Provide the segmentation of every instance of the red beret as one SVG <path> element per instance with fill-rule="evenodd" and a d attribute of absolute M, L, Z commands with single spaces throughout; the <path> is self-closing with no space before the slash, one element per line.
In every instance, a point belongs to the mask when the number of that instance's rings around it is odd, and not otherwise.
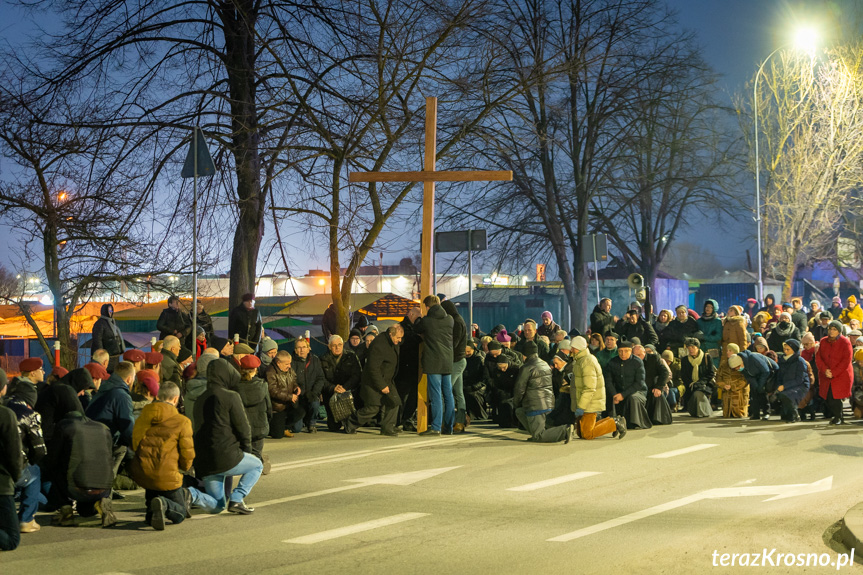
<path fill-rule="evenodd" d="M 104 380 L 108 379 L 110 376 L 102 365 L 98 363 L 92 363 L 92 362 L 85 365 L 84 368 L 89 372 L 93 379 L 97 379 Z"/>
<path fill-rule="evenodd" d="M 242 296 L 242 300 L 243 302 L 247 301 L 251 301 L 255 300 L 255 295 L 252 293 L 247 293 Z"/>
<path fill-rule="evenodd" d="M 247 355 L 240 359 L 240 366 L 244 369 L 254 369 L 258 368 L 261 364 L 260 360 L 257 356 L 251 355 Z"/>
<path fill-rule="evenodd" d="M 35 371 L 43 367 L 43 361 L 39 358 L 31 358 L 33 357 L 22 360 L 19 364 L 20 372 L 30 372 Z"/>
<path fill-rule="evenodd" d="M 159 390 L 159 383 L 157 375 L 153 370 L 141 370 L 136 375 L 137 381 L 143 385 L 153 397 L 157 397 Z"/>
<path fill-rule="evenodd" d="M 52 374 L 58 377 L 63 377 L 67 375 L 69 371 L 65 368 L 61 366 L 55 366 L 52 370 Z"/>
<path fill-rule="evenodd" d="M 146 356 L 144 352 L 140 350 L 136 349 L 131 350 L 127 351 L 123 354 L 123 359 L 130 362 L 136 363 L 145 360 Z"/>
<path fill-rule="evenodd" d="M 188 379 L 192 378 L 193 374 L 196 373 L 197 368 L 196 367 L 196 363 L 193 363 L 185 367 L 182 373 L 182 378 Z"/>
<path fill-rule="evenodd" d="M 158 352 L 147 352 L 145 355 L 146 363 L 152 365 L 156 365 L 160 364 L 163 360 L 163 355 Z"/>

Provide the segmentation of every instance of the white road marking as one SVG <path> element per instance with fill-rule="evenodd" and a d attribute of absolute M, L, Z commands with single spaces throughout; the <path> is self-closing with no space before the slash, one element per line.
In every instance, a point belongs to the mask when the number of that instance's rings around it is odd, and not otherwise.
<path fill-rule="evenodd" d="M 321 532 L 291 539 L 283 541 L 284 543 L 305 544 L 313 544 L 379 528 L 423 517 L 428 516 L 428 513 L 405 513 L 357 524 Z"/>
<path fill-rule="evenodd" d="M 649 458 L 658 459 L 664 459 L 686 454 L 718 446 L 718 444 L 699 444 L 693 446 L 649 456 Z"/>
<path fill-rule="evenodd" d="M 700 492 L 677 500 L 672 501 L 575 531 L 546 540 L 552 542 L 567 542 L 639 520 L 703 500 L 736 497 L 774 495 L 764 502 L 831 490 L 833 477 L 829 476 L 821 480 L 808 484 L 800 484 L 718 488 Z"/>
<path fill-rule="evenodd" d="M 407 486 L 423 480 L 428 479 L 460 467 L 460 466 L 437 468 L 385 475 L 347 480 L 351 485 L 332 488 L 318 491 L 299 494 L 277 499 L 249 504 L 256 509 L 289 502 L 321 496 L 356 489 L 373 485 L 386 485 Z M 193 516 L 192 519 L 205 519 L 226 514 L 220 514 L 202 514 Z"/>
<path fill-rule="evenodd" d="M 507 491 L 521 492 L 532 491 L 573 481 L 580 479 L 597 475 L 599 475 L 603 472 L 594 472 L 586 471 L 549 479 L 516 487 L 508 488 Z"/>
<path fill-rule="evenodd" d="M 484 439 L 488 436 L 498 436 L 514 432 L 511 430 L 501 430 L 497 431 L 486 432 L 482 435 L 474 434 L 468 434 L 458 437 L 452 437 L 446 436 L 430 440 L 399 444 L 373 449 L 343 453 L 302 460 L 281 463 L 272 465 L 271 473 L 287 470 L 368 457 L 370 456 L 436 445 L 441 446 L 446 446 L 451 444 Z"/>

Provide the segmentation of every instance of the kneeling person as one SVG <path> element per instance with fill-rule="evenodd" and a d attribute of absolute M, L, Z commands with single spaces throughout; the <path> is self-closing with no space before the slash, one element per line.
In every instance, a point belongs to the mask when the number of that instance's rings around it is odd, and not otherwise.
<path fill-rule="evenodd" d="M 597 359 L 589 350 L 587 341 L 582 336 L 576 336 L 572 341 L 572 348 L 575 354 L 572 366 L 573 379 L 570 386 L 571 406 L 577 421 L 577 428 L 579 436 L 583 439 L 589 440 L 609 434 L 621 440 L 626 434 L 626 421 L 622 416 L 614 417 L 607 417 L 597 421 L 598 414 L 606 409 L 605 383 L 601 367 Z"/>
<path fill-rule="evenodd" d="M 187 516 L 191 500 L 190 492 L 183 487 L 183 476 L 180 472 L 190 470 L 195 456 L 191 421 L 176 410 L 180 392 L 179 387 L 172 382 L 167 381 L 162 383 L 158 393 L 157 400 L 145 406 L 134 426 L 132 445 L 135 455 L 130 465 L 131 476 L 145 490 L 146 520 L 155 530 L 164 530 L 166 518 L 175 524 L 181 523 Z"/>
<path fill-rule="evenodd" d="M 547 443 L 561 442 L 568 443 L 572 437 L 573 428 L 572 424 L 546 428 L 546 415 L 552 411 L 554 404 L 554 399 L 551 370 L 548 364 L 539 357 L 537 344 L 532 341 L 527 341 L 522 348 L 526 358 L 514 386 L 513 401 L 516 417 L 529 432 L 533 441 Z"/>
<path fill-rule="evenodd" d="M 651 428 L 652 424 L 646 409 L 647 394 L 646 376 L 643 362 L 632 354 L 632 344 L 628 342 L 620 342 L 617 349 L 618 356 L 610 360 L 605 369 L 605 377 L 609 380 L 614 393 L 612 399 L 613 411 L 615 415 L 622 414 L 626 420 L 628 429 L 638 428 L 645 429 Z"/>
<path fill-rule="evenodd" d="M 345 433 L 354 434 L 358 427 L 368 424 L 380 413 L 381 417 L 381 435 L 398 436 L 398 431 L 395 426 L 401 401 L 395 386 L 394 380 L 399 364 L 399 346 L 404 335 L 404 328 L 398 323 L 387 329 L 383 336 L 375 338 L 369 348 L 365 367 L 362 373 L 362 381 L 360 390 L 363 406 L 360 410 L 353 413 L 345 422 Z"/>

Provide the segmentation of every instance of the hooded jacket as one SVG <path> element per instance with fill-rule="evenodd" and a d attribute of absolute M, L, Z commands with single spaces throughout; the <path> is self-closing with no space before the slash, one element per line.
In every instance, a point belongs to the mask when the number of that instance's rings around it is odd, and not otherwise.
<path fill-rule="evenodd" d="M 195 423 L 194 440 L 196 474 L 201 477 L 222 473 L 234 467 L 242 461 L 244 452 L 251 453 L 251 430 L 240 395 L 234 390 L 239 382 L 239 375 L 225 359 L 217 359 L 209 364 L 207 372 L 207 390 L 196 400 L 194 418 Z"/>
<path fill-rule="evenodd" d="M 250 381 L 240 379 L 236 391 L 240 394 L 250 427 L 252 440 L 262 439 L 269 434 L 269 420 L 273 414 L 273 409 L 266 381 L 254 376 Z"/>
<path fill-rule="evenodd" d="M 134 422 L 132 398 L 128 387 L 125 382 L 113 373 L 110 378 L 102 382 L 99 389 L 86 409 L 86 414 L 88 418 L 101 423 L 108 427 L 115 439 L 117 445 L 131 446 Z"/>
<path fill-rule="evenodd" d="M 761 393 L 765 391 L 767 383 L 771 375 L 778 371 L 778 364 L 764 355 L 747 350 L 743 350 L 738 354 L 743 360 L 743 368 L 742 372 L 746 379 L 752 392 Z"/>
<path fill-rule="evenodd" d="M 113 317 L 113 306 L 110 304 L 103 304 L 100 310 L 100 317 L 94 324 L 92 329 L 91 352 L 94 352 L 99 349 L 105 349 L 112 356 L 121 355 L 125 350 L 125 345 L 122 334 Z M 110 308 L 112 314 L 108 314 Z"/>
<path fill-rule="evenodd" d="M 415 332 L 423 337 L 424 345 L 421 359 L 423 374 L 451 374 L 453 365 L 453 345 L 454 319 L 448 315 L 440 305 L 435 305 L 428 309 L 427 315 L 418 319 L 415 325 Z M 368 358 L 366 363 L 368 367 Z"/>
<path fill-rule="evenodd" d="M 588 413 L 599 413 L 606 409 L 605 383 L 601 367 L 595 356 L 586 348 L 577 352 L 574 359 L 572 372 L 573 378 L 570 388 L 571 402 L 571 408 L 573 412 L 579 408 Z"/>
<path fill-rule="evenodd" d="M 465 321 L 457 311 L 453 301 L 446 300 L 440 305 L 448 315 L 453 318 L 453 335 L 452 339 L 453 351 L 453 363 L 458 362 L 465 358 L 465 353 L 467 342 L 467 327 Z"/>
<path fill-rule="evenodd" d="M 800 346 L 797 342 L 788 345 L 796 352 L 790 357 L 780 356 L 778 363 L 779 368 L 777 378 L 777 386 L 783 386 L 783 391 L 778 392 L 788 397 L 796 407 L 808 392 L 810 386 L 808 362 L 800 356 L 799 352 Z"/>
<path fill-rule="evenodd" d="M 206 375 L 209 364 L 219 358 L 210 354 L 202 354 L 196 363 L 196 376 L 186 382 L 184 386 L 183 399 L 186 415 L 192 422 L 193 429 L 196 427 L 194 417 L 194 406 L 197 399 L 206 391 L 207 383 Z"/>
<path fill-rule="evenodd" d="M 712 349 L 720 349 L 723 332 L 723 326 L 722 321 L 718 316 L 718 303 L 712 299 L 705 300 L 705 309 L 708 303 L 713 306 L 713 314 L 708 316 L 703 313 L 697 321 L 698 328 L 702 332 L 703 336 L 701 349 L 705 351 Z"/>
<path fill-rule="evenodd" d="M 111 433 L 104 424 L 91 420 L 79 412 L 70 412 L 56 425 L 54 438 L 48 448 L 48 454 L 44 468 L 49 471 L 49 480 L 81 490 L 110 490 L 113 482 L 113 445 Z"/>
<path fill-rule="evenodd" d="M 22 450 L 15 413 L 0 404 L 0 496 L 13 496 L 15 492 L 15 485 L 19 478 L 22 471 Z"/>
<path fill-rule="evenodd" d="M 136 453 L 130 465 L 130 476 L 143 488 L 156 491 L 169 491 L 183 487 L 183 477 L 181 471 L 189 471 L 195 457 L 191 422 L 169 403 L 156 401 L 144 407 L 134 427 L 132 448 Z"/>

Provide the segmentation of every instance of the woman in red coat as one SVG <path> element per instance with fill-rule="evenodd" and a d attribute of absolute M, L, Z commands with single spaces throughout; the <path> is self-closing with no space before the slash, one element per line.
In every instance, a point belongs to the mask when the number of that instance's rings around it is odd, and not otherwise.
<path fill-rule="evenodd" d="M 853 382 L 853 369 L 852 365 L 853 355 L 852 346 L 850 340 L 842 335 L 842 325 L 834 319 L 828 326 L 828 335 L 821 339 L 816 358 L 819 375 L 819 394 L 826 402 L 832 417 L 830 425 L 845 424 L 842 413 L 842 400 L 850 396 Z"/>

